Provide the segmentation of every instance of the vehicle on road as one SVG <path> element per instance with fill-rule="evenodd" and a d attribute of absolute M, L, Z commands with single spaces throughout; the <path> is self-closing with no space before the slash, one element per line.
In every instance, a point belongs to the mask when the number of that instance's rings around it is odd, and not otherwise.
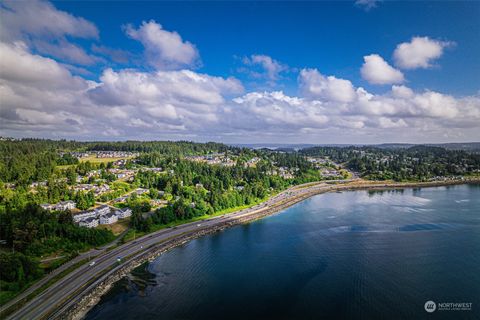
<path fill-rule="evenodd" d="M 91 266 L 91 267 L 95 265 L 96 263 L 97 262 L 94 261 L 90 262 L 89 266 Z"/>

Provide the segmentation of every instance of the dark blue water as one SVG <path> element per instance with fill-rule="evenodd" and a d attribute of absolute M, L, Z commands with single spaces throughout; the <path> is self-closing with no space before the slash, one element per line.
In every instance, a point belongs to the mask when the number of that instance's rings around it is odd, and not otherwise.
<path fill-rule="evenodd" d="M 90 319 L 419 319 L 480 319 L 480 186 L 459 186 L 376 192 L 359 191 L 318 195 L 273 216 L 247 225 L 238 226 L 217 234 L 194 240 L 159 257 L 155 261 L 136 270 L 130 277 L 119 282 L 85 318 Z M 429 300 L 437 302 L 472 302 L 472 311 L 436 311 L 429 315 L 423 305 Z"/>

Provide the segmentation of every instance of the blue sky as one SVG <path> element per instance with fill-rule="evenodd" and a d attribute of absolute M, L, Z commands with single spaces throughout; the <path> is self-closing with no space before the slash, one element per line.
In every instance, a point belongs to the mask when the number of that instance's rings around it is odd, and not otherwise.
<path fill-rule="evenodd" d="M 2 1 L 2 54 L 7 58 L 1 76 L 5 97 L 0 115 L 0 135 L 84 139 L 189 139 L 197 141 L 347 143 L 469 141 L 479 140 L 480 100 L 480 2 L 365 1 L 358 3 L 348 1 L 276 2 L 220 1 L 128 2 L 27 1 L 20 3 Z M 43 71 L 45 80 L 38 83 Z"/>
<path fill-rule="evenodd" d="M 361 79 L 359 71 L 363 56 L 372 53 L 377 53 L 389 60 L 398 43 L 410 40 L 411 36 L 422 36 L 456 42 L 457 46 L 449 50 L 437 61 L 438 67 L 428 70 L 418 70 L 407 73 L 411 88 L 439 90 L 451 94 L 474 94 L 479 90 L 480 76 L 480 4 L 472 1 L 461 2 L 401 1 L 379 3 L 377 7 L 366 12 L 348 1 L 334 2 L 314 1 L 300 2 L 183 2 L 145 2 L 135 5 L 128 1 L 112 2 L 55 2 L 56 7 L 93 21 L 99 27 L 101 40 L 106 45 L 138 52 L 142 52 L 142 46 L 137 42 L 126 39 L 121 26 L 130 23 L 138 25 L 143 21 L 153 19 L 168 30 L 175 30 L 185 39 L 196 45 L 202 57 L 203 66 L 198 71 L 221 76 L 233 74 L 246 80 L 244 76 L 235 72 L 239 64 L 235 57 L 242 57 L 256 53 L 268 55 L 279 61 L 296 68 L 317 68 L 325 73 L 349 79 L 372 90 L 382 90 Z M 292 73 L 289 78 L 295 80 L 296 75 Z M 108 19 L 104 19 L 104 12 L 108 12 Z M 291 90 L 292 83 L 285 79 Z"/>

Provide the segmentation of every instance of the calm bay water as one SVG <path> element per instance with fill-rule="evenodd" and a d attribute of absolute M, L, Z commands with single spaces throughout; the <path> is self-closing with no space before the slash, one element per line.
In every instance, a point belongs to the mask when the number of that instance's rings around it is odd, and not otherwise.
<path fill-rule="evenodd" d="M 118 283 L 85 318 L 90 319 L 293 319 L 427 319 L 480 319 L 480 185 L 463 185 L 459 186 L 376 192 L 358 191 L 318 195 L 270 217 L 192 241 L 161 256 L 154 261 L 135 270 L 132 275 Z M 472 302 L 472 311 L 438 311 L 428 315 L 423 305 L 429 300 L 440 302 Z"/>

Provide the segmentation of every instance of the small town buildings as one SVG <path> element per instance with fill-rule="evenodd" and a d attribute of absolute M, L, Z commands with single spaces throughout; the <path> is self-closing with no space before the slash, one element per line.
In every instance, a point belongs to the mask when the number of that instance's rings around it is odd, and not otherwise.
<path fill-rule="evenodd" d="M 112 212 L 109 206 L 103 205 L 91 211 L 86 211 L 79 214 L 73 216 L 73 220 L 80 226 L 91 228 L 95 227 L 99 225 L 107 225 L 115 223 L 120 219 L 123 219 L 131 216 L 133 211 L 129 208 L 119 209 Z"/>
<path fill-rule="evenodd" d="M 46 203 L 47 204 L 42 204 L 39 206 L 45 210 L 52 210 L 54 209 L 54 205 Z"/>
<path fill-rule="evenodd" d="M 129 208 L 125 208 L 123 209 L 124 210 L 120 209 L 115 212 L 117 216 L 119 219 L 123 219 L 131 216 L 132 214 L 132 210 Z"/>
<path fill-rule="evenodd" d="M 103 185 L 96 187 L 95 186 L 94 192 L 96 196 L 100 195 L 106 192 L 110 191 L 110 188 L 108 184 L 103 184 Z"/>
<path fill-rule="evenodd" d="M 156 199 L 152 199 L 151 201 L 151 205 L 154 207 L 161 206 L 159 205 L 164 205 L 168 204 L 168 201 L 166 200 Z"/>
<path fill-rule="evenodd" d="M 113 201 L 116 203 L 120 203 L 124 202 L 129 198 L 126 196 L 120 196 L 122 197 L 115 198 Z"/>
<path fill-rule="evenodd" d="M 160 167 L 152 167 L 150 168 L 142 168 L 143 171 L 150 171 L 160 173 L 158 172 L 163 172 L 163 169 Z"/>
<path fill-rule="evenodd" d="M 88 157 L 90 156 L 89 153 L 85 152 L 70 152 L 70 155 L 79 159 Z"/>
<path fill-rule="evenodd" d="M 149 191 L 148 189 L 141 188 L 137 188 L 135 191 L 135 192 L 137 195 L 141 195 Z"/>
<path fill-rule="evenodd" d="M 42 181 L 40 182 L 34 182 L 30 184 L 30 188 L 36 188 L 40 186 L 44 187 L 47 186 L 47 181 Z"/>
<path fill-rule="evenodd" d="M 253 158 L 247 161 L 244 165 L 244 167 L 255 167 L 256 165 L 260 160 L 260 158 L 256 157 Z"/>
<path fill-rule="evenodd" d="M 78 223 L 82 221 L 84 221 L 91 218 L 96 218 L 97 216 L 97 212 L 94 210 L 90 211 L 85 211 L 81 213 L 74 215 L 73 218 L 74 222 Z"/>
<path fill-rule="evenodd" d="M 75 208 L 76 207 L 76 203 L 73 201 L 69 200 L 67 201 L 63 201 L 56 204 L 42 204 L 40 205 L 43 209 L 48 210 L 55 210 L 60 211 L 71 210 Z"/>
<path fill-rule="evenodd" d="M 92 228 L 97 227 L 99 223 L 99 219 L 97 219 L 93 217 L 86 219 L 79 222 L 79 226 L 87 227 L 88 228 Z"/>
<path fill-rule="evenodd" d="M 126 165 L 126 161 L 125 159 L 121 159 L 119 160 L 118 160 L 113 163 L 114 165 L 115 166 L 122 167 Z"/>
<path fill-rule="evenodd" d="M 56 210 L 60 211 L 71 210 L 75 208 L 76 207 L 76 203 L 70 200 L 68 201 L 63 201 L 58 203 L 55 207 Z"/>
<path fill-rule="evenodd" d="M 79 226 L 82 227 L 93 228 L 98 227 L 98 219 L 94 218 L 89 218 L 84 220 L 83 220 L 78 223 Z"/>
<path fill-rule="evenodd" d="M 96 211 L 98 216 L 109 214 L 111 210 L 109 206 L 105 205 L 103 205 L 99 207 L 94 210 Z"/>
<path fill-rule="evenodd" d="M 114 213 L 108 213 L 108 214 L 100 216 L 99 223 L 103 225 L 112 224 L 118 221 L 118 216 Z"/>
<path fill-rule="evenodd" d="M 117 151 L 93 151 L 95 152 L 91 152 L 98 158 L 125 158 L 136 157 L 140 154 L 137 152 Z"/>

